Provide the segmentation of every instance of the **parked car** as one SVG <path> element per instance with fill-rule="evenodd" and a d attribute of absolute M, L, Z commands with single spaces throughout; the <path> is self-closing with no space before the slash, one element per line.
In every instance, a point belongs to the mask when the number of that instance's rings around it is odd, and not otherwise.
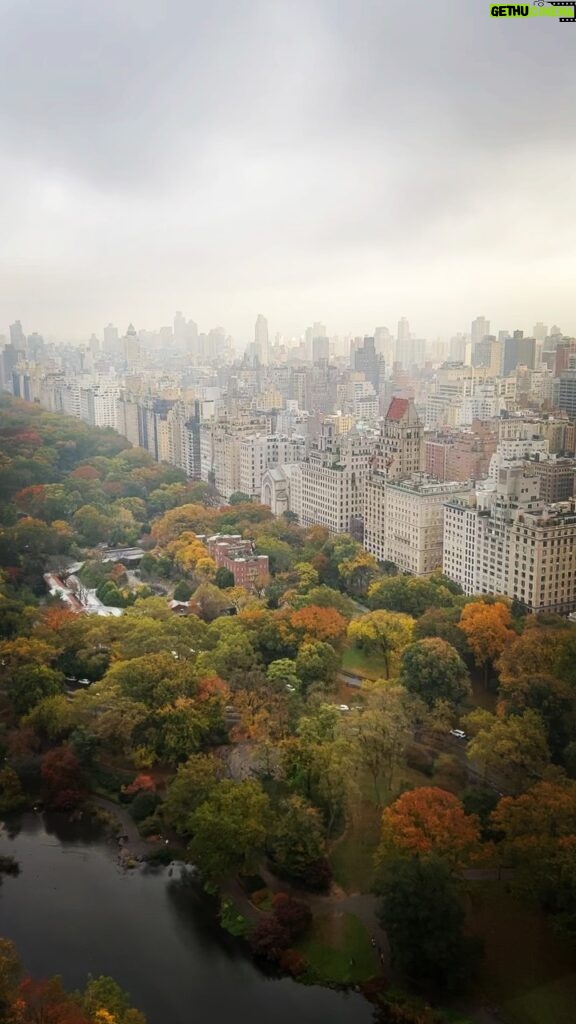
<path fill-rule="evenodd" d="M 467 740 L 467 736 L 465 732 L 460 729 L 451 729 L 449 734 L 455 737 L 455 738 Z"/>

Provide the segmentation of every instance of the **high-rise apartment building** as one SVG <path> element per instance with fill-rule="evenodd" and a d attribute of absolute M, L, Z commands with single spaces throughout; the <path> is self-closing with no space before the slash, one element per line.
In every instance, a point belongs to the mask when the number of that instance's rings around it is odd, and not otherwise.
<path fill-rule="evenodd" d="M 576 459 L 547 454 L 535 454 L 529 453 L 525 466 L 526 472 L 538 480 L 540 499 L 548 504 L 566 501 L 574 497 L 576 478 Z"/>
<path fill-rule="evenodd" d="M 320 435 L 312 445 L 307 461 L 301 466 L 301 509 L 299 518 L 302 525 L 309 526 L 316 524 L 324 525 L 333 533 L 349 532 L 351 519 L 361 516 L 363 511 L 365 483 L 369 475 L 375 445 L 371 439 L 357 435 L 336 435 L 333 424 L 325 422 Z"/>
<path fill-rule="evenodd" d="M 574 499 L 554 504 L 545 504 L 538 495 L 539 482 L 528 467 L 513 464 L 502 468 L 495 489 L 479 491 L 468 499 L 453 498 L 445 506 L 443 570 L 447 576 L 460 584 L 466 594 L 501 594 L 516 599 L 532 612 L 548 611 L 566 615 L 576 608 L 576 503 Z"/>
<path fill-rule="evenodd" d="M 566 369 L 560 374 L 557 386 L 557 391 L 555 397 L 555 406 L 570 417 L 576 418 L 576 367 L 572 369 Z"/>
<path fill-rule="evenodd" d="M 452 497 L 462 498 L 468 494 L 472 485 L 467 482 L 439 482 L 429 479 L 423 474 L 402 480 L 387 479 L 374 472 L 367 484 L 364 508 L 364 547 L 380 561 L 391 561 L 402 571 L 418 576 L 429 575 L 442 565 L 444 514 L 444 503 Z"/>
<path fill-rule="evenodd" d="M 260 434 L 244 437 L 240 442 L 239 449 L 240 469 L 238 490 L 248 495 L 254 500 L 259 501 L 261 496 L 263 475 L 267 470 L 280 464 L 289 464 L 303 462 L 306 456 L 306 443 L 304 437 L 289 437 L 284 435 L 270 434 Z"/>

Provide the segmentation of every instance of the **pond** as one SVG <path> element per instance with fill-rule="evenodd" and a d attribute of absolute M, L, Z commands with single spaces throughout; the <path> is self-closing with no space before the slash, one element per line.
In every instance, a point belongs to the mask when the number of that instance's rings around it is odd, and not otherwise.
<path fill-rule="evenodd" d="M 123 871 L 117 863 L 115 848 L 103 838 L 96 827 L 72 825 L 60 816 L 45 817 L 29 814 L 18 823 L 19 830 L 0 829 L 0 854 L 13 854 L 22 869 L 17 878 L 5 878 L 0 891 L 0 935 L 15 940 L 27 970 L 40 978 L 60 973 L 68 988 L 83 986 L 88 974 L 113 976 L 130 995 L 133 1004 L 146 1013 L 149 1024 L 225 1024 L 233 1020 L 280 1024 L 368 1024 L 372 1019 L 372 1008 L 360 995 L 339 993 L 266 976 L 246 955 L 242 945 L 221 931 L 210 903 L 186 873 L 176 868 L 171 878 L 167 869 Z"/>

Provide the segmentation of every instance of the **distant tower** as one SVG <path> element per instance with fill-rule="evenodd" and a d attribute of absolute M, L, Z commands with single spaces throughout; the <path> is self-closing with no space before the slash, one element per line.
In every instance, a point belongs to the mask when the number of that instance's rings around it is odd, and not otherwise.
<path fill-rule="evenodd" d="M 186 320 L 181 311 L 177 311 L 174 317 L 173 324 L 173 333 L 176 346 L 181 349 L 185 348 L 186 340 Z"/>
<path fill-rule="evenodd" d="M 26 352 L 26 338 L 20 320 L 18 320 L 11 324 L 9 329 L 10 333 L 10 341 L 16 351 L 25 354 Z"/>
<path fill-rule="evenodd" d="M 103 335 L 103 350 L 108 354 L 113 354 L 118 352 L 118 343 L 119 339 L 118 330 L 111 322 L 104 328 Z"/>
<path fill-rule="evenodd" d="M 268 320 L 261 314 L 259 314 L 256 321 L 255 328 L 255 353 L 261 365 L 265 366 L 269 365 L 269 339 Z"/>
<path fill-rule="evenodd" d="M 480 316 L 472 321 L 471 328 L 472 366 L 482 365 L 482 353 L 480 347 L 485 338 L 490 335 L 490 322 L 484 316 Z"/>
<path fill-rule="evenodd" d="M 408 320 L 403 316 L 398 323 L 395 360 L 403 364 L 405 363 L 405 351 L 410 340 L 410 328 Z"/>

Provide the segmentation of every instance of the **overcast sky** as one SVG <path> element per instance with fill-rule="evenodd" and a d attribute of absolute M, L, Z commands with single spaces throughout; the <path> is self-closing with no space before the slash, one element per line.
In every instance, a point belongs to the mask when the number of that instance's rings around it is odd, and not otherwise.
<path fill-rule="evenodd" d="M 543 19 L 491 19 L 486 0 L 163 0 L 0 0 L 0 334 L 17 317 L 27 332 L 84 339 L 109 321 L 151 328 L 170 322 L 177 308 L 207 329 L 220 323 L 241 342 L 251 339 L 257 312 L 268 316 L 271 331 L 298 336 L 314 319 L 327 323 L 330 333 L 366 333 L 407 315 L 417 336 L 449 335 L 468 328 L 474 315 L 486 315 L 495 329 L 531 328 L 536 319 L 576 333 L 576 26 Z"/>

